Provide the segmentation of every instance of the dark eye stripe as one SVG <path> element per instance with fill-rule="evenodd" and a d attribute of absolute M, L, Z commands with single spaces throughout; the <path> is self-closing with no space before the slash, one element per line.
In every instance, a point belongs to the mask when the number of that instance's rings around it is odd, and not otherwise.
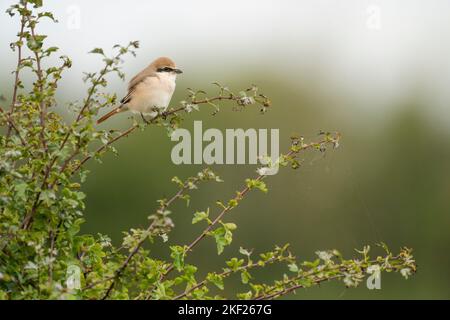
<path fill-rule="evenodd" d="M 158 67 L 157 72 L 171 72 L 174 70 L 170 67 L 165 67 L 163 68 L 159 68 Z"/>

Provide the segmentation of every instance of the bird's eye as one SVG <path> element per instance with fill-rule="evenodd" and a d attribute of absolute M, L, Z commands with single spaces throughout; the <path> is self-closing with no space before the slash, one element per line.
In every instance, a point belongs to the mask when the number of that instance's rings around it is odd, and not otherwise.
<path fill-rule="evenodd" d="M 174 70 L 170 67 L 164 67 L 163 68 L 159 68 L 158 67 L 157 72 L 171 72 Z"/>

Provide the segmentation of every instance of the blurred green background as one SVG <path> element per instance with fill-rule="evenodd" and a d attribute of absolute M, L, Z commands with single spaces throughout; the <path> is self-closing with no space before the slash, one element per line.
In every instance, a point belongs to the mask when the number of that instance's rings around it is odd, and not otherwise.
<path fill-rule="evenodd" d="M 60 26 L 42 25 L 50 40 L 60 45 L 61 51 L 74 58 L 74 68 L 62 83 L 60 95 L 61 110 L 66 102 L 83 97 L 85 88 L 81 81 L 81 72 L 98 69 L 98 59 L 85 53 L 92 48 L 140 38 L 143 45 L 136 59 L 130 59 L 125 65 L 128 79 L 158 55 L 171 55 L 185 73 L 179 78 L 173 103 L 185 99 L 187 87 L 203 89 L 213 95 L 216 89 L 208 83 L 219 81 L 238 91 L 255 82 L 274 104 L 265 116 L 251 108 L 235 113 L 229 104 L 215 117 L 209 109 L 187 116 L 184 126 L 191 130 L 193 120 L 203 120 L 203 128 L 279 128 L 281 150 L 288 148 L 290 134 L 299 133 L 308 141 L 317 139 L 319 130 L 340 131 L 343 137 L 340 148 L 323 154 L 307 152 L 300 170 L 285 169 L 267 179 L 269 194 L 252 193 L 225 219 L 238 225 L 232 245 L 218 258 L 213 241 L 207 239 L 197 247 L 187 262 L 197 261 L 201 273 L 222 267 L 224 259 L 238 254 L 239 245 L 260 252 L 269 250 L 276 244 L 290 243 L 292 251 L 302 260 L 312 260 L 316 250 L 336 248 L 349 257 L 355 254 L 354 250 L 383 241 L 395 252 L 402 246 L 412 247 L 419 267 L 417 274 L 406 282 L 397 274 L 382 274 L 382 290 L 368 290 L 363 283 L 358 289 L 346 289 L 342 283 L 326 283 L 317 288 L 299 291 L 289 298 L 358 299 L 415 299 L 450 299 L 450 163 L 449 98 L 447 92 L 449 83 L 448 36 L 435 37 L 436 32 L 447 33 L 450 25 L 442 14 L 449 5 L 445 2 L 398 1 L 395 6 L 391 2 L 342 1 L 340 5 L 327 1 L 286 1 L 280 4 L 270 1 L 249 1 L 243 4 L 195 1 L 191 3 L 172 1 L 168 4 L 140 2 L 73 1 L 47 4 L 60 18 Z M 170 180 L 172 176 L 187 177 L 201 170 L 201 165 L 173 165 L 170 158 L 172 143 L 163 128 L 151 127 L 117 143 L 119 156 L 105 155 L 103 164 L 89 163 L 90 177 L 83 188 L 87 195 L 84 232 L 109 234 L 118 245 L 123 231 L 146 224 L 146 218 L 157 206 L 156 199 L 174 194 L 175 189 Z M 190 208 L 180 203 L 173 207 L 173 218 L 176 226 L 170 237 L 169 243 L 182 244 L 190 242 L 202 230 L 200 225 L 191 226 L 192 212 L 210 207 L 213 215 L 217 211 L 216 200 L 226 201 L 243 185 L 245 178 L 254 176 L 257 165 L 223 165 L 211 167 L 226 180 L 221 184 L 208 184 L 193 192 Z M 5 97 L 9 94 L 14 55 L 8 51 L 8 43 L 14 38 L 15 22 L 4 15 L 0 18 L 2 53 L 0 84 Z M 125 114 L 105 123 L 103 128 L 126 128 L 129 122 Z M 274 267 L 259 273 L 259 279 L 272 279 L 288 271 Z M 111 89 L 122 95 L 126 87 L 119 80 L 111 79 Z M 151 248 L 156 256 L 167 257 L 168 252 L 158 244 Z M 370 24 L 374 9 L 379 11 L 380 26 Z M 79 28 L 73 28 L 73 14 L 79 8 Z M 1 11 L 12 1 L 2 1 Z M 97 18 L 102 9 L 102 19 Z"/>

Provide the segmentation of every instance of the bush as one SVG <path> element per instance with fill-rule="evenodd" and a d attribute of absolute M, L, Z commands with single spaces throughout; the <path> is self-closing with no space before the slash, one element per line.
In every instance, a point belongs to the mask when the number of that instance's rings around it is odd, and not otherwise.
<path fill-rule="evenodd" d="M 368 276 L 383 271 L 398 271 L 406 278 L 417 270 L 410 248 L 402 248 L 398 254 L 392 254 L 385 244 L 380 244 L 385 255 L 370 258 L 368 245 L 354 259 L 345 259 L 337 250 L 317 251 L 317 260 L 310 262 L 297 262 L 288 245 L 276 246 L 270 251 L 257 254 L 241 247 L 238 256 L 226 261 L 222 270 L 209 272 L 203 279 L 197 279 L 195 261 L 186 262 L 190 253 L 201 240 L 212 239 L 217 245 L 217 254 L 221 254 L 231 242 L 237 224 L 225 220 L 229 212 L 236 209 L 250 191 L 268 192 L 264 168 L 254 178 L 246 179 L 235 197 L 224 203 L 218 202 L 217 214 L 209 210 L 193 213 L 192 224 L 203 223 L 205 228 L 190 244 L 166 247 L 171 259 L 166 261 L 153 257 L 147 247 L 155 244 L 157 238 L 163 238 L 162 246 L 174 228 L 170 207 L 177 200 L 189 202 L 191 192 L 205 183 L 221 182 L 220 177 L 207 168 L 187 179 L 173 178 L 176 189 L 172 197 L 158 200 L 159 206 L 155 213 L 149 216 L 148 228 L 126 231 L 121 247 L 114 247 L 107 235 L 80 234 L 80 225 L 84 222 L 83 215 L 85 194 L 79 190 L 89 174 L 83 165 L 91 159 L 100 159 L 106 151 L 117 152 L 112 145 L 118 140 L 150 125 L 164 127 L 169 133 L 181 124 L 183 114 L 198 111 L 202 105 L 212 106 L 215 114 L 221 109 L 218 103 L 237 105 L 241 110 L 256 105 L 263 113 L 270 107 L 270 100 L 254 86 L 237 94 L 216 82 L 218 94 L 210 98 L 202 91 L 189 90 L 187 100 L 159 114 L 147 124 L 136 120 L 123 132 L 99 130 L 93 124 L 99 110 L 116 105 L 117 96 L 107 91 L 107 75 L 114 74 L 124 79 L 121 67 L 122 59 L 129 54 L 134 55 L 139 45 L 136 41 L 124 46 L 114 45 L 115 54 L 109 58 L 100 47 L 90 51 L 102 58 L 103 66 L 99 71 L 86 73 L 84 79 L 88 86 L 86 97 L 79 103 L 72 103 L 73 121 L 67 123 L 54 109 L 57 104 L 55 94 L 63 73 L 71 67 L 71 59 L 62 55 L 60 65 L 43 68 L 43 61 L 60 50 L 56 47 L 46 47 L 44 43 L 46 36 L 37 32 L 38 25 L 44 18 L 56 21 L 51 12 L 46 12 L 40 0 L 24 0 L 7 10 L 10 16 L 20 18 L 20 28 L 17 41 L 11 44 L 11 48 L 18 56 L 11 107 L 1 109 L 0 124 L 4 130 L 0 140 L 0 299 L 217 299 L 226 297 L 213 292 L 224 292 L 225 279 L 237 274 L 247 289 L 240 292 L 234 288 L 232 298 L 249 299 L 271 299 L 330 280 L 342 280 L 347 287 L 357 286 Z M 306 143 L 300 138 L 292 138 L 291 148 L 277 160 L 279 165 L 296 169 L 299 165 L 299 154 L 309 150 L 325 153 L 329 146 L 338 147 L 339 134 L 322 132 L 319 141 Z M 287 273 L 272 283 L 258 282 L 252 274 L 254 269 L 269 267 L 273 264 L 285 264 Z M 29 70 L 35 77 L 31 87 L 25 87 L 21 79 L 23 70 Z"/>

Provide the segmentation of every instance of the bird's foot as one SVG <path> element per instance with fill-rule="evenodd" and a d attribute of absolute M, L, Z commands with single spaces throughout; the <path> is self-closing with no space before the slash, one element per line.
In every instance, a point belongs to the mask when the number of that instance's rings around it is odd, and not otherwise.
<path fill-rule="evenodd" d="M 146 124 L 150 124 L 150 123 L 145 117 L 142 112 L 140 114 L 143 120 Z"/>

